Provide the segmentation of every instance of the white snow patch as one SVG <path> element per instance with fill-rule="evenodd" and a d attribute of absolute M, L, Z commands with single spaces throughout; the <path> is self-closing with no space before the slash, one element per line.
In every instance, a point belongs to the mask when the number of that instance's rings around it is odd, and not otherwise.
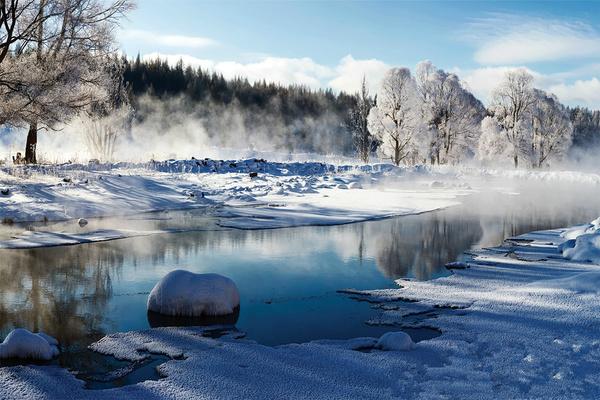
<path fill-rule="evenodd" d="M 221 275 L 211 273 L 207 274 L 198 274 L 183 270 L 174 270 L 165 275 L 154 287 L 150 293 L 147 303 L 147 310 L 166 315 L 191 317 L 195 316 L 199 317 L 205 315 L 214 316 L 232 314 L 240 302 L 239 292 L 234 282 L 230 279 Z"/>
<path fill-rule="evenodd" d="M 43 333 L 33 333 L 25 329 L 17 328 L 9 333 L 0 345 L 0 359 L 11 358 L 46 360 L 51 359 L 59 354 L 58 345 L 58 341 L 52 337 Z"/>
<path fill-rule="evenodd" d="M 405 351 L 412 350 L 415 345 L 410 336 L 404 332 L 399 331 L 397 332 L 388 332 L 381 336 L 377 342 L 376 347 L 382 350 L 393 351 Z"/>

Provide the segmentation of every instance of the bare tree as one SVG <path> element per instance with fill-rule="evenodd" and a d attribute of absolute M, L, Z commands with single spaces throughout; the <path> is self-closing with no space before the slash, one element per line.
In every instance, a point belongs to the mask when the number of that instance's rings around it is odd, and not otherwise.
<path fill-rule="evenodd" d="M 532 86 L 533 76 L 523 69 L 512 71 L 506 73 L 504 80 L 494 92 L 492 97 L 491 108 L 495 118 L 504 129 L 506 133 L 507 139 L 511 144 L 513 149 L 513 158 L 514 166 L 518 168 L 519 162 L 519 155 L 528 152 L 528 147 L 529 141 L 527 137 L 531 131 L 528 126 L 531 122 L 530 114 L 536 101 Z"/>
<path fill-rule="evenodd" d="M 368 129 L 368 116 L 371 108 L 374 104 L 374 100 L 370 97 L 366 79 L 364 75 L 361 84 L 361 89 L 357 96 L 357 102 L 355 107 L 350 112 L 349 127 L 352 134 L 353 142 L 354 147 L 358 155 L 363 162 L 368 163 L 369 161 L 370 155 L 373 150 L 374 138 L 370 133 Z"/>
<path fill-rule="evenodd" d="M 106 67 L 109 69 L 108 73 L 111 77 L 108 88 L 108 97 L 93 104 L 82 117 L 86 143 L 91 154 L 97 158 L 104 161 L 112 161 L 118 140 L 124 133 L 130 129 L 133 117 L 133 109 L 130 104 L 127 88 L 123 76 L 125 63 L 121 60 L 115 57 L 112 64 Z"/>
<path fill-rule="evenodd" d="M 393 163 L 398 165 L 402 162 L 409 161 L 415 151 L 413 139 L 418 121 L 419 100 L 415 81 L 410 72 L 407 68 L 394 68 L 386 73 L 377 97 L 377 105 L 372 108 L 369 114 L 368 123 L 369 131 L 375 135 L 381 143 L 379 149 L 383 156 L 390 158 Z"/>
<path fill-rule="evenodd" d="M 17 32 L 22 32 L 18 40 L 10 39 L 9 54 L 0 65 L 0 83 L 4 89 L 0 94 L 9 106 L 4 112 L 4 121 L 29 126 L 25 155 L 26 162 L 36 163 L 37 134 L 40 128 L 55 128 L 98 100 L 109 96 L 106 87 L 109 78 L 103 65 L 114 50 L 112 33 L 122 15 L 132 7 L 130 0 L 117 0 L 108 4 L 101 0 L 28 0 L 28 12 L 14 18 Z M 31 25 L 35 28 L 20 29 Z"/>

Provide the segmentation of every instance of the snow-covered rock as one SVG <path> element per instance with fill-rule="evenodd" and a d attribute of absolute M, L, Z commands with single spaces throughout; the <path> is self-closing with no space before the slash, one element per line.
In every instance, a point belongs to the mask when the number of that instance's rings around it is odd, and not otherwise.
<path fill-rule="evenodd" d="M 234 282 L 230 279 L 218 274 L 197 274 L 183 270 L 175 270 L 170 272 L 155 285 L 148 298 L 147 309 L 165 315 L 193 317 L 225 315 L 230 314 L 239 306 L 240 300 L 239 292 Z"/>
<path fill-rule="evenodd" d="M 58 345 L 58 341 L 54 338 L 43 333 L 33 333 L 25 329 L 17 328 L 9 333 L 0 345 L 0 359 L 9 358 L 34 359 L 41 360 L 49 360 L 59 354 Z"/>
<path fill-rule="evenodd" d="M 88 222 L 85 218 L 79 218 L 78 221 L 78 225 L 81 227 L 85 226 L 89 223 Z"/>
<path fill-rule="evenodd" d="M 377 342 L 376 347 L 382 350 L 395 351 L 406 351 L 414 349 L 414 343 L 409 335 L 404 332 L 399 331 L 397 332 L 388 332 L 381 336 Z"/>
<path fill-rule="evenodd" d="M 588 261 L 596 264 L 600 264 L 600 232 L 596 232 L 594 233 L 589 233 L 578 236 L 575 240 L 574 247 L 563 248 L 563 257 L 576 261 Z"/>

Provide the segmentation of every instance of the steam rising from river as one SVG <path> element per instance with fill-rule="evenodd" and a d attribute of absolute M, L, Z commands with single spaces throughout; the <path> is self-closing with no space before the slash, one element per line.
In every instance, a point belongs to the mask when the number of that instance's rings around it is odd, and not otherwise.
<path fill-rule="evenodd" d="M 112 161 L 147 161 L 151 159 L 161 160 L 171 158 L 209 157 L 220 158 L 221 149 L 232 149 L 239 153 L 256 151 L 286 153 L 317 152 L 321 154 L 341 154 L 351 149 L 351 137 L 343 127 L 343 123 L 336 114 L 327 112 L 318 118 L 308 116 L 301 119 L 287 120 L 283 117 L 256 109 L 245 109 L 234 103 L 226 106 L 209 103 L 198 106 L 187 101 L 183 98 L 157 99 L 150 96 L 144 96 L 138 99 L 138 106 L 130 132 L 119 135 Z M 59 131 L 43 131 L 39 133 L 38 158 L 47 162 L 85 161 L 99 157 L 86 146 L 85 129 L 77 118 Z M 0 160 L 24 151 L 26 129 L 15 129 L 11 131 L 0 131 Z M 277 107 L 274 103 L 265 107 Z"/>

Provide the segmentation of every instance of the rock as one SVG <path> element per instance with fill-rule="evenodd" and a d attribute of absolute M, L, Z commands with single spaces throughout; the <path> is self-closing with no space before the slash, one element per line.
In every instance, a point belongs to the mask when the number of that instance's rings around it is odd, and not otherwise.
<path fill-rule="evenodd" d="M 81 227 L 85 226 L 89 223 L 88 222 L 85 218 L 82 218 L 78 219 L 78 225 Z"/>
<path fill-rule="evenodd" d="M 445 264 L 445 268 L 449 270 L 458 269 L 465 269 L 469 267 L 467 263 L 459 261 L 455 261 L 457 262 L 453 262 L 447 263 Z"/>
<path fill-rule="evenodd" d="M 240 301 L 239 292 L 234 282 L 230 279 L 221 275 L 212 273 L 206 274 L 198 274 L 183 270 L 174 270 L 165 275 L 154 287 L 150 293 L 147 303 L 147 310 L 165 315 L 190 317 L 213 316 L 232 314 L 239 306 Z"/>
<path fill-rule="evenodd" d="M 249 174 L 250 178 L 256 178 L 258 175 L 258 173 L 256 172 L 250 172 Z"/>
<path fill-rule="evenodd" d="M 5 196 L 8 196 L 10 194 L 10 190 L 8 188 L 4 188 L 0 190 L 0 193 Z"/>
<path fill-rule="evenodd" d="M 61 180 L 65 183 L 71 183 L 71 181 L 72 181 L 70 177 L 66 177 Z"/>

